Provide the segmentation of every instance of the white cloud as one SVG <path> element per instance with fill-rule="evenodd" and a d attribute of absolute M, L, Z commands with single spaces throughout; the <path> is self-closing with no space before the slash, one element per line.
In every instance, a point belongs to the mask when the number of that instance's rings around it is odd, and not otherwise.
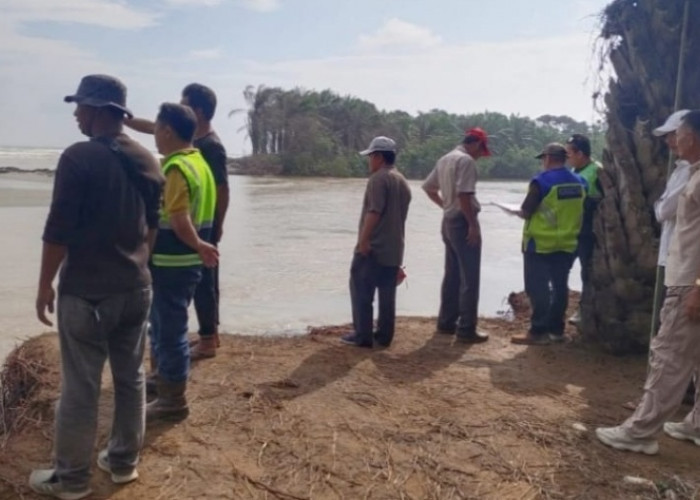
<path fill-rule="evenodd" d="M 254 11 L 263 12 L 270 12 L 278 9 L 281 5 L 280 0 L 238 0 L 240 4 L 244 7 Z"/>
<path fill-rule="evenodd" d="M 209 60 L 220 59 L 222 56 L 222 52 L 220 48 L 211 48 L 207 49 L 192 50 L 188 52 L 188 57 L 192 59 L 203 60 Z"/>
<path fill-rule="evenodd" d="M 47 21 L 84 24 L 117 29 L 139 29 L 155 25 L 158 16 L 153 13 L 129 7 L 123 2 L 112 0 L 4 0 L 3 11 L 3 16 L 17 22 Z"/>
<path fill-rule="evenodd" d="M 376 32 L 370 35 L 364 34 L 359 36 L 359 44 L 362 49 L 374 49 L 391 47 L 395 47 L 407 49 L 424 48 L 438 46 L 441 42 L 441 37 L 434 34 L 428 29 L 406 22 L 396 18 L 393 18 L 388 21 Z"/>
<path fill-rule="evenodd" d="M 259 12 L 271 12 L 278 9 L 280 6 L 280 0 L 234 0 L 237 4 L 247 9 Z M 179 7 L 187 7 L 191 6 L 196 7 L 211 7 L 221 5 L 225 0 L 164 0 L 166 4 Z"/>
<path fill-rule="evenodd" d="M 348 57 L 287 61 L 270 64 L 249 63 L 246 72 L 251 83 L 287 87 L 299 86 L 311 89 L 330 88 L 341 94 L 351 94 L 375 103 L 381 109 L 401 109 L 414 113 L 439 108 L 458 113 L 474 113 L 486 110 L 519 114 L 535 117 L 546 113 L 567 114 L 577 119 L 589 121 L 595 119 L 587 77 L 590 69 L 587 56 L 592 51 L 589 38 L 586 34 L 544 39 L 513 40 L 499 43 L 474 43 L 463 45 L 440 45 L 428 50 L 421 49 L 406 53 L 364 53 Z"/>
<path fill-rule="evenodd" d="M 224 0 L 165 0 L 165 3 L 170 5 L 177 6 L 201 6 L 208 7 L 215 6 L 221 4 Z"/>

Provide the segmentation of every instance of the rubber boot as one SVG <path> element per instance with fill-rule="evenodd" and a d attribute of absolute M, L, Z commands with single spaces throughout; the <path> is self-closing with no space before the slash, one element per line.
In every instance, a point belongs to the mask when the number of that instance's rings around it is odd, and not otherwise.
<path fill-rule="evenodd" d="M 146 405 L 146 418 L 147 422 L 151 422 L 159 420 L 166 421 L 179 421 L 187 418 L 189 414 L 189 410 L 185 396 L 187 381 L 179 382 L 169 382 L 159 377 L 157 384 L 157 398 Z"/>
<path fill-rule="evenodd" d="M 202 336 L 199 341 L 190 349 L 190 357 L 191 361 L 195 361 L 208 358 L 212 358 L 216 356 L 218 335 L 216 334 L 211 336 Z"/>

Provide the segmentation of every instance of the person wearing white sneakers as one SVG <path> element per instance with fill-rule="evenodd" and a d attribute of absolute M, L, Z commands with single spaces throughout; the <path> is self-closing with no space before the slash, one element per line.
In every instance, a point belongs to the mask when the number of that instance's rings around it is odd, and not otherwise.
<path fill-rule="evenodd" d="M 697 388 L 694 407 L 682 422 L 666 422 L 680 406 L 689 383 L 700 367 L 700 257 L 700 149 L 700 110 L 692 110 L 685 115 L 676 133 L 678 156 L 690 163 L 689 181 L 679 199 L 675 231 L 673 235 L 666 264 L 665 283 L 667 290 L 661 314 L 661 326 L 658 334 L 651 342 L 650 367 L 643 396 L 633 415 L 620 426 L 596 429 L 596 436 L 603 443 L 616 449 L 651 454 L 658 453 L 658 443 L 653 437 L 661 428 L 672 438 L 691 441 L 700 447 L 700 405 Z"/>
<path fill-rule="evenodd" d="M 76 143 L 64 150 L 56 169 L 52 203 L 44 229 L 40 276 L 35 307 L 38 320 L 47 325 L 53 325 L 45 313 L 56 311 L 61 357 L 61 393 L 56 409 L 53 462 L 52 468 L 33 470 L 28 485 L 37 493 L 65 500 L 78 500 L 90 495 L 91 462 L 98 426 L 98 405 L 104 364 L 109 360 L 114 389 L 114 408 L 108 447 L 111 467 L 123 483 L 124 476 L 135 479 L 145 432 L 145 387 L 143 363 L 148 315 L 152 300 L 152 278 L 148 266 L 150 247 L 158 227 L 158 213 L 164 177 L 154 156 L 145 148 L 122 133 L 124 117 L 133 115 L 126 106 L 126 87 L 116 78 L 105 75 L 88 75 L 82 79 L 76 93 L 65 97 L 65 101 L 77 104 L 75 114 L 78 129 L 91 140 Z M 60 269 L 57 296 L 52 284 Z"/>

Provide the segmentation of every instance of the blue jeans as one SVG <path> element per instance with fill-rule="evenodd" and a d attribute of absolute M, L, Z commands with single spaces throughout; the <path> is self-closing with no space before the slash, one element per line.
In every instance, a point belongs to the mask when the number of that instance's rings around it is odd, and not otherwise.
<path fill-rule="evenodd" d="M 149 332 L 151 343 L 151 355 L 156 364 L 159 377 L 169 382 L 181 382 L 186 381 L 189 373 L 190 353 L 187 337 L 188 329 L 188 308 L 193 299 L 196 287 L 201 278 L 201 266 L 181 267 L 162 267 L 152 266 L 151 271 L 153 278 L 153 304 L 150 316 L 151 325 Z"/>
<path fill-rule="evenodd" d="M 137 465 L 143 442 L 145 423 L 145 391 L 143 361 L 147 320 L 151 301 L 150 287 L 134 291 L 102 297 L 80 297 L 69 295 L 59 295 L 57 316 L 61 354 L 61 394 L 56 410 L 55 467 L 57 477 L 68 491 L 81 491 L 86 487 L 90 478 L 91 459 L 96 437 L 98 410 L 102 373 L 105 361 L 109 359 L 114 385 L 114 410 L 112 428 L 108 445 L 110 463 L 115 473 L 130 472 Z"/>

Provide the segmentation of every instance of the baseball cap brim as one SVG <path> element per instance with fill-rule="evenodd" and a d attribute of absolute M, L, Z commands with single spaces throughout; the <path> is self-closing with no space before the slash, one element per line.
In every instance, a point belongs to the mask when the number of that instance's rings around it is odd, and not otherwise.
<path fill-rule="evenodd" d="M 367 156 L 376 151 L 373 149 L 367 149 L 362 151 L 361 151 L 358 153 L 362 156 Z"/>
<path fill-rule="evenodd" d="M 652 134 L 657 137 L 661 137 L 666 135 L 672 132 L 674 132 L 678 129 L 675 127 L 667 125 L 669 124 L 665 124 L 657 128 L 652 131 Z"/>
<path fill-rule="evenodd" d="M 82 104 L 87 106 L 100 107 L 105 107 L 109 106 L 121 110 L 129 118 L 133 118 L 133 113 L 127 108 L 113 102 L 87 97 L 82 97 L 78 95 L 69 95 L 64 97 L 64 102 L 69 103 L 73 103 Z"/>

